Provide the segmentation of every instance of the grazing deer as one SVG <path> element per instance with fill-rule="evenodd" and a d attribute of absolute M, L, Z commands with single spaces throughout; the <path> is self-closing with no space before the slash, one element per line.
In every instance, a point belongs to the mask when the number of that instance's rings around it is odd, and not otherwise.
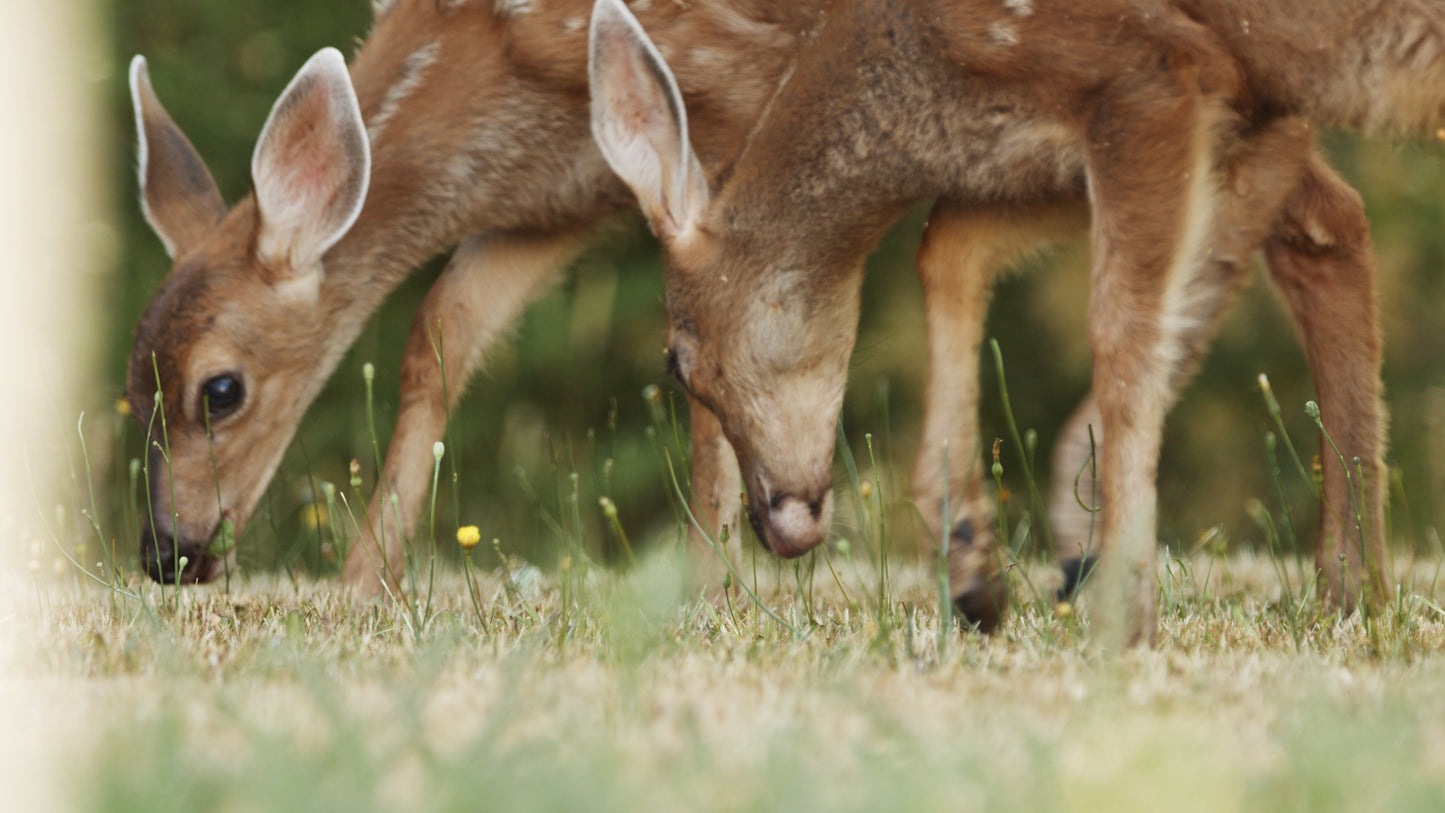
<path fill-rule="evenodd" d="M 374 30 L 346 73 L 334 52 L 309 62 L 276 105 L 252 161 L 256 191 L 228 212 L 203 162 L 153 94 L 143 59 L 132 63 L 131 82 L 140 139 L 139 162 L 143 209 L 176 263 L 137 327 L 129 388 L 138 418 L 149 422 L 158 371 L 163 385 L 169 460 L 153 450 L 152 517 L 141 553 L 156 578 L 203 581 L 217 574 L 220 563 L 203 552 L 223 517 L 244 526 L 307 406 L 373 309 L 424 258 L 461 244 L 418 312 L 403 361 L 401 407 L 384 466 L 386 490 L 398 496 L 394 512 L 379 495 L 370 501 L 369 534 L 352 548 L 344 579 L 368 590 L 402 569 L 402 535 L 414 526 L 427 491 L 432 449 L 464 382 L 524 306 L 552 284 L 598 223 L 633 205 L 596 150 L 587 121 L 586 0 L 491 3 L 381 2 Z M 815 5 L 719 0 L 682 9 L 667 2 L 640 14 L 672 54 L 694 124 L 693 143 L 704 165 L 721 165 L 743 140 L 787 68 L 797 34 L 811 28 Z M 919 265 L 929 292 L 931 379 L 925 441 L 914 485 L 922 505 L 941 506 L 940 445 L 947 436 L 956 507 L 973 445 L 977 349 L 991 268 L 1006 258 L 988 238 L 1002 222 L 1023 222 L 1006 208 L 994 209 L 998 224 L 942 204 L 929 229 Z M 711 411 L 693 408 L 695 507 L 711 527 L 732 523 L 739 490 L 737 465 Z M 955 587 L 964 608 L 990 627 L 999 609 L 984 518 L 975 499 L 956 512 Z M 1325 278 L 1325 253 L 1362 246 L 1365 230 L 1336 232 L 1314 197 L 1296 193 L 1301 235 L 1324 235 L 1330 247 L 1278 239 L 1281 266 Z M 1350 217 L 1351 192 L 1326 176 L 1317 185 L 1337 191 L 1339 217 Z M 444 394 L 433 343 L 444 345 L 450 393 Z M 1369 273 L 1340 273 L 1370 292 Z M 1335 412 L 1322 384 L 1327 423 Z M 938 532 L 938 509 L 925 512 Z M 289 244 L 279 263 L 277 240 Z"/>
<path fill-rule="evenodd" d="M 952 311 L 935 297 L 956 283 L 933 275 L 935 253 L 962 255 L 959 268 L 987 268 L 1055 227 L 1061 212 L 1089 200 L 1094 251 L 1090 336 L 1102 447 L 1100 548 L 1109 548 L 1132 605 L 1130 638 L 1153 637 L 1155 473 L 1163 417 L 1248 249 L 1261 240 L 1308 348 L 1330 431 L 1365 472 L 1353 496 L 1342 471 L 1332 470 L 1318 559 L 1327 595 L 1348 607 L 1357 590 L 1378 597 L 1383 583 L 1378 347 L 1366 227 L 1355 195 L 1309 153 L 1311 121 L 1371 127 L 1434 127 L 1444 111 L 1430 83 L 1445 71 L 1440 10 L 1390 3 L 1384 16 L 1342 1 L 1311 5 L 1308 13 L 1280 3 L 1095 0 L 1055 10 L 1026 0 L 861 0 L 829 4 L 817 17 L 745 146 L 710 186 L 690 145 L 687 113 L 663 58 L 619 0 L 598 0 L 591 29 L 592 125 L 605 157 L 632 188 L 668 253 L 667 298 L 672 365 L 692 398 L 713 412 L 737 455 L 749 493 L 749 515 L 761 539 L 780 554 L 795 555 L 820 544 L 830 521 L 832 439 L 856 328 L 863 259 L 887 226 L 916 201 L 936 196 L 961 246 L 924 244 L 931 330 Z M 932 347 L 973 357 L 976 326 Z M 1369 507 L 1363 530 L 1339 518 L 1353 503 Z M 935 356 L 933 386 L 973 386 L 956 382 Z M 962 299 L 982 299 L 978 280 Z"/>
<path fill-rule="evenodd" d="M 396 0 L 375 3 L 376 25 L 350 66 L 330 48 L 308 61 L 275 104 L 251 162 L 254 191 L 228 211 L 204 163 L 158 101 L 141 57 L 131 63 L 142 208 L 175 264 L 138 322 L 127 389 L 141 423 L 151 422 L 159 381 L 166 448 L 151 448 L 151 517 L 140 544 L 146 570 L 158 580 L 205 581 L 218 575 L 222 561 L 205 550 L 226 519 L 238 533 L 255 508 L 304 412 L 372 312 L 409 273 L 429 257 L 459 245 L 415 317 L 402 366 L 400 410 L 365 536 L 352 547 L 343 579 L 371 591 L 402 571 L 402 536 L 414 526 L 429 485 L 432 449 L 465 382 L 525 306 L 552 285 L 600 223 L 633 207 L 630 195 L 607 167 L 590 136 L 587 107 L 586 36 L 589 1 Z M 690 97 L 701 155 L 718 163 L 740 141 L 779 77 L 811 6 L 751 0 L 727 0 L 689 8 L 658 2 L 648 23 L 680 44 L 680 74 L 698 91 Z M 739 492 L 732 454 L 705 412 L 694 423 L 694 484 L 702 514 L 724 521 Z M 444 347 L 450 403 L 444 393 L 436 346 Z"/>

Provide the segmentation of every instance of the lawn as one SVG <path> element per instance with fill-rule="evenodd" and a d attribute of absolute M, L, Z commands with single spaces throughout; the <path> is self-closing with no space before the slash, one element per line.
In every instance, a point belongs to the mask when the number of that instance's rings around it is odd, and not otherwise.
<path fill-rule="evenodd" d="M 884 586 L 862 555 L 833 551 L 812 566 L 741 562 L 739 573 L 758 598 L 708 601 L 691 594 L 673 557 L 657 555 L 626 571 L 577 568 L 548 575 L 518 561 L 476 576 L 475 596 L 457 567 L 440 571 L 428 609 L 426 590 L 376 603 L 353 604 L 333 582 L 260 575 L 178 593 L 135 581 L 121 587 L 135 598 L 49 570 L 11 585 L 2 629 L 22 659 L 5 693 L 15 766 L 40 763 L 50 804 L 76 810 L 546 810 L 746 809 L 817 810 L 1440 809 L 1445 803 L 1445 665 L 1438 654 L 1445 639 L 1440 562 L 1401 562 L 1402 590 L 1384 611 L 1343 620 L 1322 614 L 1293 561 L 1199 553 L 1161 565 L 1162 631 L 1157 649 L 1110 654 L 1092 642 L 1087 593 L 1075 608 L 1046 599 L 1055 576 L 1039 565 L 1012 572 L 1018 601 L 1002 633 L 989 639 L 954 629 L 939 638 L 935 580 L 918 562 L 894 561 Z"/>

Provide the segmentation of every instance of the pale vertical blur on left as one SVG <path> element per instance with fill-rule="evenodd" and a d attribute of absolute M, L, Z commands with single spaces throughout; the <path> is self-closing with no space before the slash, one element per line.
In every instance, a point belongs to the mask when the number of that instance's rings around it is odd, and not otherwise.
<path fill-rule="evenodd" d="M 36 525 L 37 504 L 54 506 L 65 464 L 63 452 L 78 416 L 75 394 L 81 376 L 90 370 L 84 353 L 91 343 L 97 303 L 88 298 L 86 280 L 104 271 L 97 247 L 107 229 L 99 220 L 105 194 L 102 119 L 97 108 L 98 91 L 112 71 L 93 5 L 85 0 L 47 0 L 43 2 L 7 2 L 0 6 L 0 164 L 0 363 L 0 703 L 0 808 L 11 810 L 49 809 L 64 803 L 54 795 L 52 758 L 63 748 L 69 726 L 58 724 L 53 714 L 61 693 L 30 675 L 19 657 L 36 644 L 28 629 L 39 611 L 28 563 L 33 538 L 16 527 Z"/>

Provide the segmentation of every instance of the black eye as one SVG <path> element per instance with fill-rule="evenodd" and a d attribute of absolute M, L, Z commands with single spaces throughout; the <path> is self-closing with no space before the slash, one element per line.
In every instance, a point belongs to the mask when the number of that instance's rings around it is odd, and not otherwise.
<path fill-rule="evenodd" d="M 679 355 L 676 347 L 669 347 L 667 353 L 667 358 L 665 370 L 666 374 L 671 376 L 686 390 L 691 391 L 688 381 L 679 361 Z"/>
<path fill-rule="evenodd" d="M 207 379 L 202 388 L 203 404 L 212 418 L 224 417 L 232 412 L 241 404 L 244 394 L 244 389 L 240 380 L 234 376 L 227 373 Z"/>

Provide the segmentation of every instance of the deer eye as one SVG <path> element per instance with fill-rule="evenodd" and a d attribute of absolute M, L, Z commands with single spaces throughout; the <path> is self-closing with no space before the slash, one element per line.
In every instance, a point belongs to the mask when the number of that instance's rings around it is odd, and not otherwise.
<path fill-rule="evenodd" d="M 211 418 L 221 418 L 234 412 L 240 405 L 244 396 L 244 388 L 240 380 L 232 374 L 221 374 L 207 380 L 202 388 L 203 407 L 208 410 Z"/>
<path fill-rule="evenodd" d="M 693 366 L 692 349 L 686 344 L 673 343 L 667 350 L 666 373 L 676 379 L 687 392 L 693 392 L 690 380 Z"/>

